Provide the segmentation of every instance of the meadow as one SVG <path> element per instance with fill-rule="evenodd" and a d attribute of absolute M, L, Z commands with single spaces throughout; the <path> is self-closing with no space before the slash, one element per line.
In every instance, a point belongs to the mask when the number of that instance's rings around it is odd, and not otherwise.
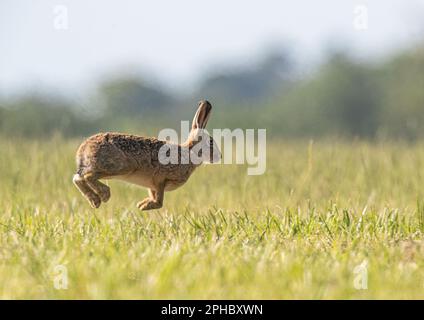
<path fill-rule="evenodd" d="M 112 199 L 98 210 L 92 209 L 71 182 L 75 169 L 74 153 L 81 140 L 67 140 L 57 137 L 44 142 L 13 138 L 0 140 L 0 298 L 47 299 L 109 299 L 113 298 L 150 299 L 362 299 L 401 298 L 424 299 L 424 145 L 399 142 L 382 143 L 329 141 L 268 141 L 267 170 L 263 176 L 248 176 L 244 165 L 206 165 L 197 170 L 186 185 L 166 195 L 163 209 L 140 213 L 135 204 L 146 196 L 147 190 L 117 181 L 110 181 Z M 359 279 L 363 287 L 356 286 Z"/>

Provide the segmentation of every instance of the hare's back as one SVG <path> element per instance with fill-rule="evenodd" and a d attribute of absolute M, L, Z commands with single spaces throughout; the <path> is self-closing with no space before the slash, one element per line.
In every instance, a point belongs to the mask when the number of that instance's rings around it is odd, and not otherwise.
<path fill-rule="evenodd" d="M 79 172 L 84 174 L 93 172 L 101 176 L 110 176 L 126 174 L 138 170 L 154 166 L 157 161 L 158 149 L 165 143 L 154 138 L 148 138 L 140 136 L 117 133 L 99 133 L 87 139 L 80 147 L 77 153 L 77 163 Z"/>

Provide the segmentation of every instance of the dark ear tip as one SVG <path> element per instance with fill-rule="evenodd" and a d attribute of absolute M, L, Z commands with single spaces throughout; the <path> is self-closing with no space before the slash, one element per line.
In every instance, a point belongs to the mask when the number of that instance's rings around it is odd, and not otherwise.
<path fill-rule="evenodd" d="M 207 100 L 205 99 L 203 99 L 199 101 L 198 105 L 199 107 L 203 105 L 206 105 L 207 110 L 208 110 L 209 112 L 212 107 L 211 103 Z"/>

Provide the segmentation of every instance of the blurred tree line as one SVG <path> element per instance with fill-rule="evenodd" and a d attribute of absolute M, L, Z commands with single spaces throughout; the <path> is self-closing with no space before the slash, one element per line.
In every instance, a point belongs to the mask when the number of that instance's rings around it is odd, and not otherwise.
<path fill-rule="evenodd" d="M 272 52 L 254 66 L 221 71 L 206 77 L 192 95 L 175 95 L 140 78 L 123 76 L 110 79 L 100 84 L 87 106 L 83 107 L 71 103 L 65 99 L 48 95 L 33 94 L 0 100 L 0 135 L 7 136 L 41 137 L 59 133 L 66 137 L 83 136 L 99 131 L 122 130 L 155 135 L 158 128 L 167 127 L 179 128 L 179 121 L 190 119 L 194 111 L 196 101 L 201 98 L 207 98 L 216 106 L 211 127 L 246 128 L 267 128 L 270 136 L 301 137 L 309 138 L 328 136 L 415 140 L 424 137 L 424 47 L 418 47 L 398 54 L 380 63 L 360 62 L 343 53 L 334 53 L 318 69 L 308 76 L 300 76 L 287 54 Z"/>

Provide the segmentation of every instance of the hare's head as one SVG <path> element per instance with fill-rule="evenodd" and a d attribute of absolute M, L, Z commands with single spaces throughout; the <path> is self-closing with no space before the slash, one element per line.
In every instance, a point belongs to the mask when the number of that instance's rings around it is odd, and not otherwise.
<path fill-rule="evenodd" d="M 202 162 L 211 163 L 219 162 L 221 158 L 221 154 L 217 145 L 213 138 L 209 135 L 205 129 L 208 119 L 209 119 L 212 107 L 210 103 L 206 99 L 199 102 L 197 111 L 194 117 L 190 134 L 189 139 L 191 148 L 202 160 Z"/>

